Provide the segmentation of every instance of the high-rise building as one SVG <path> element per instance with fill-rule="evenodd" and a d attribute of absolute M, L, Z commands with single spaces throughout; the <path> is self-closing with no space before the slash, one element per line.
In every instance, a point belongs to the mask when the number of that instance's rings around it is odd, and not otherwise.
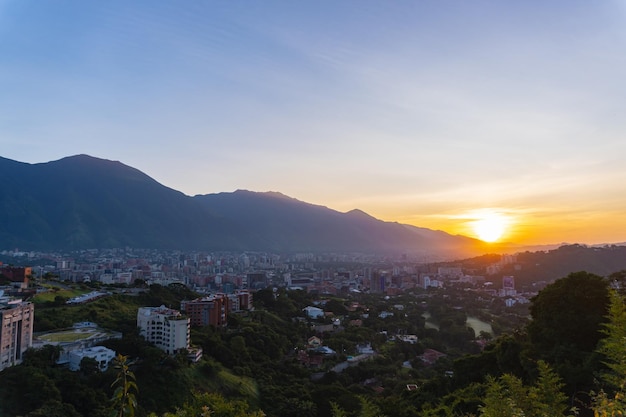
<path fill-rule="evenodd" d="M 384 293 L 385 291 L 386 277 L 383 273 L 373 273 L 372 276 L 370 283 L 370 292 L 373 293 Z"/>
<path fill-rule="evenodd" d="M 137 316 L 137 325 L 140 331 L 140 335 L 153 344 L 164 351 L 169 354 L 173 354 L 182 349 L 189 349 L 190 339 L 190 319 L 182 315 L 179 311 L 162 306 L 158 307 L 143 307 L 139 308 Z"/>
<path fill-rule="evenodd" d="M 256 272 L 254 273 L 248 273 L 247 276 L 248 288 L 253 289 L 261 289 L 266 288 L 268 284 L 267 280 L 267 276 L 265 272 Z"/>
<path fill-rule="evenodd" d="M 515 288 L 515 280 L 513 276 L 503 276 L 502 281 L 502 285 L 503 289 L 508 290 L 514 290 Z"/>
<path fill-rule="evenodd" d="M 34 317 L 34 304 L 20 300 L 0 299 L 0 371 L 11 366 L 19 364 L 22 362 L 24 352 L 32 345 L 32 340 Z"/>

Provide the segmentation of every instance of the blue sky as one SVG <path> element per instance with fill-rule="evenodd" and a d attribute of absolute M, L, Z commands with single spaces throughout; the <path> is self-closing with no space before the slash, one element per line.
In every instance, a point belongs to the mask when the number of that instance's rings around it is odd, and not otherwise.
<path fill-rule="evenodd" d="M 358 207 L 378 218 L 471 235 L 470 224 L 485 212 L 497 212 L 510 218 L 509 239 L 534 243 L 562 241 L 592 243 L 626 241 L 626 120 L 623 116 L 626 97 L 626 3 L 622 1 L 524 1 L 318 1 L 314 2 L 270 1 L 108 1 L 104 2 L 0 0 L 0 156 L 34 164 L 82 153 L 113 160 L 138 168 L 163 184 L 191 195 L 248 189 L 255 191 L 278 191 L 301 200 L 345 211 Z"/>

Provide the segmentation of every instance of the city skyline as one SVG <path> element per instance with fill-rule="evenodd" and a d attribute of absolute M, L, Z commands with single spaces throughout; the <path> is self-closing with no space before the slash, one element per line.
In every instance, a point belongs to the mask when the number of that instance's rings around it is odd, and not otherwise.
<path fill-rule="evenodd" d="M 503 240 L 525 244 L 626 242 L 626 169 L 620 158 L 626 154 L 625 122 L 618 117 L 625 104 L 621 76 L 626 67 L 622 52 L 626 39 L 626 5 L 616 1 L 597 3 L 556 1 L 551 3 L 445 2 L 203 2 L 113 2 L 99 3 L 0 0 L 0 125 L 0 156 L 28 163 L 41 163 L 83 153 L 133 166 L 165 185 L 191 195 L 243 190 L 280 192 L 294 198 L 345 212 L 358 207 L 376 218 L 478 237 L 477 222 L 486 217 L 500 222 Z"/>

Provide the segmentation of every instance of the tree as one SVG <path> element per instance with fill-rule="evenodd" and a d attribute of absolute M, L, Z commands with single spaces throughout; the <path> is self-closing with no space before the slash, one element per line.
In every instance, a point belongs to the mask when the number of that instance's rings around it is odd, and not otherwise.
<path fill-rule="evenodd" d="M 607 323 L 605 323 L 602 332 L 606 337 L 600 341 L 598 351 L 603 354 L 606 358 L 604 362 L 610 371 L 603 373 L 603 380 L 611 385 L 612 389 L 624 389 L 626 384 L 626 306 L 622 297 L 617 292 L 611 291 L 611 300 Z"/>
<path fill-rule="evenodd" d="M 51 400 L 47 402 L 41 407 L 27 414 L 26 417 L 79 417 L 81 416 L 71 404 L 67 404 L 57 400 Z"/>
<path fill-rule="evenodd" d="M 364 396 L 360 396 L 359 399 L 361 407 L 359 413 L 356 415 L 359 417 L 384 417 L 381 412 L 378 406 L 374 404 L 371 400 Z M 347 417 L 348 413 L 341 408 L 337 403 L 331 401 L 330 404 L 331 409 L 332 417 Z"/>
<path fill-rule="evenodd" d="M 166 412 L 161 417 L 255 417 L 263 417 L 266 415 L 261 411 L 252 411 L 248 403 L 243 400 L 231 400 L 225 399 L 222 395 L 215 393 L 194 393 L 194 399 L 191 404 L 187 404 L 183 407 L 177 409 L 175 413 Z M 157 417 L 157 414 L 152 413 L 148 417 Z"/>
<path fill-rule="evenodd" d="M 567 409 L 567 397 L 561 390 L 564 384 L 546 362 L 538 361 L 539 378 L 533 386 L 527 386 L 517 377 L 510 374 L 506 374 L 497 379 L 490 376 L 487 381 L 487 391 L 483 406 L 479 408 L 481 417 L 550 417 L 563 416 Z"/>
<path fill-rule="evenodd" d="M 124 417 L 126 416 L 133 417 L 137 403 L 135 394 L 138 390 L 134 373 L 130 369 L 130 363 L 125 355 L 118 354 L 114 361 L 114 368 L 118 370 L 117 377 L 111 385 L 115 390 L 111 399 L 113 403 L 113 411 L 110 417 Z"/>
<path fill-rule="evenodd" d="M 564 385 L 557 374 L 553 371 L 547 363 L 540 361 L 538 363 L 539 377 L 535 385 L 529 389 L 529 397 L 533 403 L 533 407 L 537 416 L 561 416 L 567 409 L 567 396 L 561 391 Z"/>
<path fill-rule="evenodd" d="M 593 385 L 593 371 L 599 364 L 600 357 L 595 351 L 598 342 L 602 337 L 602 325 L 606 323 L 610 300 L 608 282 L 601 277 L 587 272 L 575 272 L 549 285 L 536 296 L 530 309 L 532 320 L 527 327 L 530 344 L 530 354 L 536 358 L 544 360 L 551 364 L 567 384 L 567 392 L 571 394 L 582 391 L 589 391 Z"/>
<path fill-rule="evenodd" d="M 62 349 L 60 346 L 50 345 L 45 345 L 40 348 L 28 348 L 25 353 L 23 363 L 26 366 L 32 366 L 36 368 L 43 368 L 55 365 L 56 361 L 59 357 Z"/>
<path fill-rule="evenodd" d="M 604 326 L 603 332 L 606 336 L 599 344 L 598 351 L 604 355 L 606 359 L 604 362 L 609 371 L 602 373 L 602 379 L 606 386 L 593 396 L 594 406 L 594 416 L 599 417 L 626 416 L 626 306 L 623 299 L 616 291 L 612 291 L 610 308 L 608 317 L 609 321 Z"/>
<path fill-rule="evenodd" d="M 489 376 L 487 383 L 487 392 L 484 400 L 485 405 L 480 408 L 480 415 L 484 417 L 525 417 L 524 411 L 518 403 L 526 394 L 521 382 L 516 376 L 506 374 L 498 379 Z"/>
<path fill-rule="evenodd" d="M 22 416 L 31 411 L 36 410 L 42 407 L 47 403 L 53 401 L 62 401 L 62 395 L 51 375 L 47 374 L 45 369 L 41 369 L 31 366 L 22 366 L 14 366 L 4 370 L 0 375 L 2 376 L 2 385 L 0 385 L 0 415 L 5 415 Z"/>
<path fill-rule="evenodd" d="M 80 365 L 80 370 L 82 374 L 86 376 L 93 375 L 99 372 L 100 370 L 98 362 L 95 358 L 85 357 L 81 359 Z"/>
<path fill-rule="evenodd" d="M 596 347 L 598 340 L 602 337 L 601 324 L 607 321 L 606 317 L 609 305 L 609 295 L 608 282 L 601 277 L 587 272 L 576 272 L 556 281 L 544 289 L 534 298 L 530 311 L 532 319 L 528 326 L 528 333 L 533 344 L 539 349 L 543 350 L 549 358 L 555 354 L 554 350 L 565 347 L 585 352 L 592 352 Z"/>

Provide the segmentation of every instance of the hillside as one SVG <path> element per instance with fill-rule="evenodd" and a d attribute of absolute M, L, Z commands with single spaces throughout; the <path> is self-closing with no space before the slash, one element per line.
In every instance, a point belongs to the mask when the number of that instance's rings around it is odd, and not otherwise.
<path fill-rule="evenodd" d="M 264 193 L 240 191 L 191 197 L 163 185 L 138 170 L 120 163 L 84 155 L 78 155 L 47 163 L 31 164 L 0 158 L 0 241 L 4 248 L 26 248 L 30 250 L 130 247 L 194 250 L 254 250 L 284 252 L 339 252 L 406 253 L 434 259 L 467 257 L 480 253 L 480 244 L 477 240 L 422 228 L 378 220 L 359 210 L 342 213 L 328 208 L 299 201 L 275 192 Z"/>

